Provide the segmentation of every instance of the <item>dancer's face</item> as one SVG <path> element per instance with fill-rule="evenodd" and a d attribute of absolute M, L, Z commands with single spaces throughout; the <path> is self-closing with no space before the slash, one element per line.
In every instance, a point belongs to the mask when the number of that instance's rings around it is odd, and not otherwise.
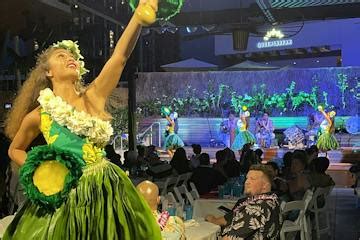
<path fill-rule="evenodd" d="M 74 82 L 79 79 L 79 71 L 80 67 L 78 62 L 74 59 L 73 55 L 68 51 L 64 49 L 56 49 L 50 56 L 48 60 L 49 68 L 47 72 L 47 76 L 53 81 L 58 81 L 64 79 L 70 79 Z"/>

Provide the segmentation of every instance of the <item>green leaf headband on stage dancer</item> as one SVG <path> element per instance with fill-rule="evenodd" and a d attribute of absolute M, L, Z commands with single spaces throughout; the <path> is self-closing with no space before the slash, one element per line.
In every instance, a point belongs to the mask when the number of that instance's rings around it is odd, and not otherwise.
<path fill-rule="evenodd" d="M 183 5 L 184 0 L 159 0 L 159 6 L 157 14 L 157 17 L 158 19 L 167 21 L 168 20 L 174 16 L 179 13 Z M 135 10 L 138 5 L 139 1 L 140 0 L 129 0 L 130 7 L 131 7 L 133 11 Z"/>
<path fill-rule="evenodd" d="M 75 60 L 79 62 L 80 66 L 79 74 L 80 78 L 89 71 L 89 70 L 85 68 L 85 63 L 80 59 L 84 59 L 84 58 L 80 53 L 79 44 L 78 46 L 77 41 L 67 40 L 63 40 L 60 42 L 55 43 L 51 46 L 54 48 L 59 48 L 64 49 L 70 51 L 73 55 L 75 59 Z"/>

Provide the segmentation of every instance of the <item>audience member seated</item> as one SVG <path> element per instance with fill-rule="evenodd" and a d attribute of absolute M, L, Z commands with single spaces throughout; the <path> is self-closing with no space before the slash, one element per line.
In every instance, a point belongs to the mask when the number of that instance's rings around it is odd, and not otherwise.
<path fill-rule="evenodd" d="M 137 151 L 125 151 L 124 154 L 124 159 L 125 157 L 124 164 L 124 168 L 129 170 L 131 176 L 135 176 L 138 169 L 138 165 L 137 156 L 138 156 Z"/>
<path fill-rule="evenodd" d="M 147 164 L 146 160 L 145 159 L 145 153 L 146 149 L 145 146 L 139 145 L 137 147 L 138 156 L 137 157 L 137 161 L 139 165 L 139 166 Z"/>
<path fill-rule="evenodd" d="M 272 171 L 273 179 L 271 188 L 272 192 L 276 193 L 281 200 L 288 201 L 288 197 L 286 195 L 287 191 L 288 193 L 288 188 L 286 180 L 279 176 L 280 171 L 278 166 L 277 163 L 273 162 L 274 161 L 270 161 L 265 164 L 265 165 L 269 166 L 271 171 Z"/>
<path fill-rule="evenodd" d="M 175 170 L 178 175 L 185 173 L 190 172 L 191 170 L 189 166 L 189 160 L 187 159 L 186 152 L 184 148 L 178 148 L 175 152 L 175 153 L 170 162 L 171 166 L 172 166 L 173 170 Z"/>
<path fill-rule="evenodd" d="M 179 217 L 175 216 L 169 216 L 169 213 L 166 211 L 160 213 L 157 209 L 160 202 L 159 190 L 156 184 L 149 181 L 143 181 L 137 185 L 137 189 L 144 198 L 152 211 L 155 218 L 161 230 L 162 238 L 165 240 L 185 240 L 185 227 L 183 221 Z"/>
<path fill-rule="evenodd" d="M 224 170 L 228 178 L 238 177 L 240 174 L 240 167 L 239 163 L 236 159 L 235 154 L 230 148 L 226 148 L 224 149 L 225 161 Z"/>
<path fill-rule="evenodd" d="M 105 146 L 106 157 L 111 161 L 109 162 L 111 162 L 120 167 L 122 167 L 122 164 L 120 159 L 120 155 L 115 152 L 113 145 L 109 144 Z"/>
<path fill-rule="evenodd" d="M 255 131 L 256 133 L 257 144 L 262 147 L 268 148 L 271 146 L 272 142 L 272 141 L 275 137 L 274 130 L 273 122 L 272 121 L 269 117 L 268 113 L 265 112 L 261 118 L 257 120 L 256 125 Z"/>
<path fill-rule="evenodd" d="M 248 143 L 244 144 L 244 145 L 240 153 L 240 162 L 242 158 L 245 153 L 249 150 L 251 150 L 251 144 Z"/>
<path fill-rule="evenodd" d="M 262 159 L 263 151 L 259 148 L 254 151 L 257 159 L 257 162 L 260 163 L 262 162 Z"/>
<path fill-rule="evenodd" d="M 273 193 L 270 193 L 271 189 L 272 174 L 268 166 L 260 165 L 253 165 L 248 172 L 244 192 L 248 197 L 239 200 L 235 205 L 231 212 L 221 217 L 216 217 L 212 215 L 206 216 L 206 220 L 223 227 L 222 235 L 224 240 L 237 239 L 276 239 L 279 234 L 281 226 L 280 213 L 280 209 L 277 195 Z"/>
<path fill-rule="evenodd" d="M 171 176 L 173 173 L 173 169 L 171 165 L 165 162 L 163 162 L 159 160 L 157 163 L 154 163 L 151 165 L 149 167 L 146 171 L 146 174 L 154 178 L 153 179 L 153 180 L 157 180 Z"/>
<path fill-rule="evenodd" d="M 226 178 L 219 172 L 212 168 L 210 164 L 210 159 L 208 154 L 206 153 L 202 153 L 199 158 L 200 162 L 200 164 L 198 168 L 194 169 L 190 182 L 194 183 L 200 195 L 209 193 L 211 190 L 216 189 L 218 185 L 222 185 L 226 182 Z"/>
<path fill-rule="evenodd" d="M 199 157 L 201 153 L 202 147 L 201 149 L 201 145 L 197 144 L 192 144 L 193 153 L 195 153 L 191 156 L 190 160 L 191 168 L 193 169 L 197 168 L 200 164 Z"/>
<path fill-rule="evenodd" d="M 257 160 L 257 158 L 254 151 L 251 148 L 244 153 L 242 155 L 240 161 L 240 172 L 244 174 L 248 174 L 247 173 L 252 165 L 255 165 L 259 163 Z"/>
<path fill-rule="evenodd" d="M 288 179 L 290 177 L 291 173 L 291 165 L 292 157 L 293 153 L 289 151 L 290 152 L 286 152 L 283 157 L 283 165 L 282 163 L 283 167 L 281 173 L 282 176 L 286 179 Z"/>
<path fill-rule="evenodd" d="M 321 188 L 335 185 L 335 183 L 331 177 L 330 175 L 326 174 L 326 171 L 329 166 L 330 160 L 326 157 L 319 157 L 314 159 L 312 163 L 312 167 L 313 171 L 309 174 L 309 179 L 311 186 L 317 188 L 317 187 L 321 187 Z"/>
<path fill-rule="evenodd" d="M 156 147 L 153 145 L 149 145 L 151 146 L 148 146 L 145 154 L 145 158 L 149 164 L 150 166 L 154 164 L 158 164 L 158 163 L 160 160 L 160 158 L 156 150 Z"/>
<path fill-rule="evenodd" d="M 215 155 L 216 155 L 216 162 L 213 166 L 213 168 L 219 172 L 227 179 L 228 177 L 225 172 L 224 167 L 226 165 L 225 152 L 222 150 L 218 150 L 220 151 L 217 151 Z"/>
<path fill-rule="evenodd" d="M 290 197 L 292 201 L 297 200 L 302 200 L 305 193 L 307 189 L 309 189 L 310 185 L 309 180 L 309 174 L 304 170 L 306 169 L 307 157 L 305 151 L 299 150 L 295 150 L 292 156 L 291 165 L 291 170 L 290 175 L 287 180 L 288 184 Z"/>
<path fill-rule="evenodd" d="M 308 156 L 308 160 L 307 165 L 310 166 L 312 165 L 312 161 L 316 158 L 318 157 L 319 151 L 318 147 L 316 145 L 312 145 L 312 146 L 308 148 L 305 150 Z"/>

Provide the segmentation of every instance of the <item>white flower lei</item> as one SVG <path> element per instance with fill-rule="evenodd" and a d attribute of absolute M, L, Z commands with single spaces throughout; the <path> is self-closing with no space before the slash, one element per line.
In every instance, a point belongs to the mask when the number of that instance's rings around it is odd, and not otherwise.
<path fill-rule="evenodd" d="M 104 146 L 110 139 L 110 138 L 113 133 L 113 129 L 109 121 L 105 121 L 91 115 L 83 111 L 78 111 L 72 106 L 66 102 L 59 96 L 55 96 L 51 89 L 47 88 L 40 91 L 40 95 L 38 101 L 46 113 L 50 115 L 52 119 L 62 126 L 66 127 L 73 133 L 80 136 L 85 136 L 92 142 L 100 146 Z"/>

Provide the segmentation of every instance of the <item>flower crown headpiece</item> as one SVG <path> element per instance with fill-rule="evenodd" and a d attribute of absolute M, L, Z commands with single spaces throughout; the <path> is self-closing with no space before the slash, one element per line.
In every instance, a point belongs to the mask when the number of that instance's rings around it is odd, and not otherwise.
<path fill-rule="evenodd" d="M 58 41 L 58 42 L 53 44 L 52 47 L 55 48 L 61 48 L 70 51 L 73 55 L 76 61 L 78 61 L 80 66 L 79 74 L 80 78 L 89 71 L 89 70 L 85 68 L 85 63 L 80 59 L 84 59 L 80 52 L 79 46 L 75 40 L 75 42 L 71 40 L 63 40 L 62 41 Z"/>

